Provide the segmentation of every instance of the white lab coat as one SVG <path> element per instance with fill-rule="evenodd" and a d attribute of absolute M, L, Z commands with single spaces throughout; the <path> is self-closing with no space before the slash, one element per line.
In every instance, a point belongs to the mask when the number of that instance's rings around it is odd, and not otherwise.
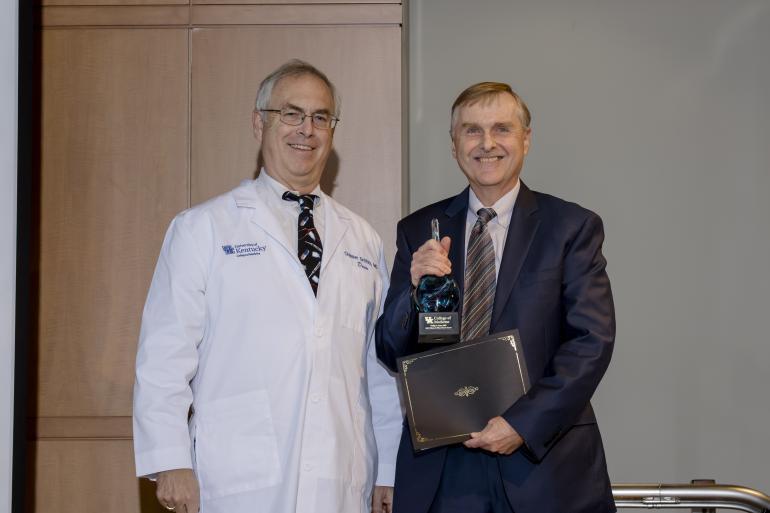
<path fill-rule="evenodd" d="M 296 254 L 296 219 L 281 219 L 269 205 L 276 198 L 263 178 L 259 178 L 176 216 L 168 230 L 145 305 L 138 351 L 134 403 L 134 442 L 137 476 L 148 476 L 172 468 L 194 468 L 201 487 L 201 513 L 368 512 L 374 483 L 392 486 L 402 421 L 395 381 L 376 360 L 373 339 L 374 325 L 382 305 L 388 280 L 381 239 L 365 221 L 323 194 L 324 251 L 317 300 Z M 187 423 L 189 405 L 195 411 Z"/>

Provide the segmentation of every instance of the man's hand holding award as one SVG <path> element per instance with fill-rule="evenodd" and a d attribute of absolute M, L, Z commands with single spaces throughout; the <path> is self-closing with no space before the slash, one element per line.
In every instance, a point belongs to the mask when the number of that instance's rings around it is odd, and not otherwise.
<path fill-rule="evenodd" d="M 418 315 L 418 343 L 459 343 L 460 333 L 459 317 L 456 311 L 459 303 L 460 295 L 458 284 L 451 275 L 451 266 L 446 268 L 434 267 L 428 269 L 436 274 L 423 274 L 419 279 L 414 290 L 413 296 Z M 441 241 L 439 230 L 439 223 L 437 219 L 433 219 L 431 225 L 432 239 L 420 249 L 427 249 L 429 257 L 431 251 L 446 254 L 451 242 L 447 236 Z M 420 259 L 416 253 L 413 263 L 413 275 L 420 272 Z"/>

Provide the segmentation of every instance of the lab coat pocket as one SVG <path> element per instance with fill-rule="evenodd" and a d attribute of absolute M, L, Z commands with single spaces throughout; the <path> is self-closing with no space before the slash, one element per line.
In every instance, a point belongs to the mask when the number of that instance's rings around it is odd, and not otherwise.
<path fill-rule="evenodd" d="M 208 402 L 196 406 L 196 460 L 202 499 L 210 499 L 272 486 L 281 482 L 281 471 L 276 438 L 273 425 L 268 394 L 264 391 L 258 390 Z"/>
<path fill-rule="evenodd" d="M 377 292 L 376 282 L 369 275 L 349 280 L 346 285 L 344 296 L 339 299 L 340 308 L 338 313 L 342 325 L 362 336 L 367 333 L 369 324 L 376 321 L 376 314 L 374 310 L 376 306 Z"/>

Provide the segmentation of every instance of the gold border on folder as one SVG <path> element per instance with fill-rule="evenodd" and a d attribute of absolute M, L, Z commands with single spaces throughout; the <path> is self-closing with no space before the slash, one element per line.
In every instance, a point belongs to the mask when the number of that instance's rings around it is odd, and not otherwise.
<path fill-rule="evenodd" d="M 441 353 L 417 357 L 402 361 L 402 373 L 403 373 L 409 409 L 412 415 L 412 419 L 415 419 L 413 428 L 415 432 L 416 437 L 419 442 L 431 442 L 441 440 L 449 440 L 455 438 L 470 436 L 470 433 L 465 433 L 448 436 L 432 438 L 425 437 L 417 428 L 417 422 L 412 405 L 407 373 L 410 365 L 419 359 L 429 358 L 441 354 L 445 354 L 450 351 L 455 351 L 465 349 L 473 346 L 474 344 L 465 344 L 461 346 Z M 519 353 L 514 335 L 506 335 L 487 342 L 496 342 L 501 341 L 509 343 L 514 350 L 515 358 L 520 381 L 522 385 L 522 389 L 526 391 L 526 386 L 521 368 Z"/>

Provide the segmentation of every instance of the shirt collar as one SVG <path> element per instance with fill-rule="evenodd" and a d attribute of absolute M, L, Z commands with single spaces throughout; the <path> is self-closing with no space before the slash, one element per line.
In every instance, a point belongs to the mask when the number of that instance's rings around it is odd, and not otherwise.
<path fill-rule="evenodd" d="M 495 222 L 504 228 L 507 228 L 510 222 L 511 216 L 520 188 L 521 181 L 518 179 L 516 185 L 489 208 L 495 209 L 497 216 L 489 222 Z M 469 196 L 468 209 L 475 217 L 479 209 L 485 208 L 474 192 L 472 188 L 469 188 Z"/>
<path fill-rule="evenodd" d="M 260 171 L 258 180 L 262 180 L 268 185 L 268 189 L 272 191 L 279 200 L 283 201 L 283 194 L 288 190 L 285 186 L 273 178 L 266 172 L 264 166 Z M 321 197 L 322 199 L 320 185 L 318 185 L 310 192 L 316 196 L 314 203 L 315 207 L 319 207 L 321 204 Z M 299 195 L 298 191 L 292 189 L 292 193 Z"/>

